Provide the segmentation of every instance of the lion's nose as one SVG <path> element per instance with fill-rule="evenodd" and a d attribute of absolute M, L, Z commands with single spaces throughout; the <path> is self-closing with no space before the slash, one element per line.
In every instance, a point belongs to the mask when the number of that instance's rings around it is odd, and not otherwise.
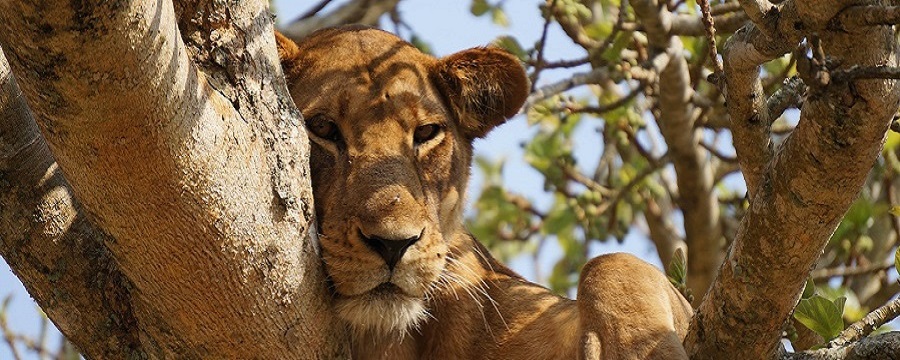
<path fill-rule="evenodd" d="M 367 236 L 360 231 L 359 235 L 367 246 L 373 250 L 383 258 L 391 272 L 404 254 L 406 250 L 420 239 L 421 234 L 416 236 L 400 240 L 387 239 L 375 236 Z"/>

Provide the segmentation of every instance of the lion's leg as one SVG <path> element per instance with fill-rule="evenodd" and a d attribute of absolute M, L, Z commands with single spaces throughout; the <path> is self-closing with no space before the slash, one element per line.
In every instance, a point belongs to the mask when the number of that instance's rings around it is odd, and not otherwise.
<path fill-rule="evenodd" d="M 600 256 L 590 261 L 582 270 L 577 301 L 581 323 L 582 348 L 580 357 L 586 360 L 643 359 L 688 359 L 682 344 L 692 313 L 690 306 L 668 281 L 664 274 L 651 265 L 631 255 L 619 253 Z"/>

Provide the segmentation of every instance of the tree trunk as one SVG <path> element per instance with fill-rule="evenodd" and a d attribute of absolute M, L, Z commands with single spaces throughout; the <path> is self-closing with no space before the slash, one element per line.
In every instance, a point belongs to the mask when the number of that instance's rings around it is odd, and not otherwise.
<path fill-rule="evenodd" d="M 2 174 L 2 254 L 59 327 L 90 358 L 122 358 L 139 354 L 152 358 L 339 358 L 347 356 L 344 334 L 327 307 L 327 287 L 315 244 L 311 192 L 308 179 L 308 143 L 298 113 L 287 93 L 274 45 L 271 17 L 264 1 L 206 2 L 137 1 L 128 3 L 32 2 L 0 1 L 0 40 L 24 96 L 47 143 L 41 139 L 9 76 L 0 76 L 4 86 L 0 170 Z M 60 165 L 56 168 L 46 144 Z"/>
<path fill-rule="evenodd" d="M 805 1 L 784 1 L 770 15 L 774 25 L 767 31 L 776 33 L 768 37 L 751 24 L 730 37 L 724 53 L 727 98 L 736 148 L 751 198 L 749 207 L 715 282 L 694 317 L 685 344 L 693 359 L 745 358 L 750 359 L 772 358 L 777 353 L 781 331 L 797 303 L 809 273 L 829 238 L 856 197 L 882 148 L 886 132 L 900 100 L 897 81 L 881 79 L 835 81 L 825 84 L 809 84 L 811 93 L 803 106 L 798 126 L 781 146 L 773 151 L 769 142 L 769 128 L 759 80 L 759 65 L 795 48 L 801 38 L 815 34 L 820 38 L 824 52 L 837 67 L 828 71 L 838 72 L 856 66 L 897 66 L 897 51 L 893 29 L 887 25 L 839 29 L 824 27 L 853 0 Z M 745 1 L 752 6 L 761 2 Z"/>

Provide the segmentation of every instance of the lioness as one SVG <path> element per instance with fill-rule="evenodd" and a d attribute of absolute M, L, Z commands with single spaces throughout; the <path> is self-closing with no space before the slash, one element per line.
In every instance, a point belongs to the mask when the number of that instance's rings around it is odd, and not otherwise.
<path fill-rule="evenodd" d="M 349 27 L 317 31 L 298 45 L 278 34 L 279 51 L 293 99 L 304 116 L 311 143 L 311 172 L 323 260 L 334 289 L 335 309 L 351 330 L 353 357 L 366 359 L 687 359 L 681 343 L 693 310 L 658 269 L 631 255 L 615 254 L 596 257 L 583 268 L 577 302 L 557 296 L 545 288 L 529 282 L 495 260 L 463 227 L 462 207 L 471 161 L 473 141 L 518 112 L 528 93 L 526 74 L 516 58 L 497 48 L 473 48 L 437 60 L 391 34 L 372 28 Z"/>

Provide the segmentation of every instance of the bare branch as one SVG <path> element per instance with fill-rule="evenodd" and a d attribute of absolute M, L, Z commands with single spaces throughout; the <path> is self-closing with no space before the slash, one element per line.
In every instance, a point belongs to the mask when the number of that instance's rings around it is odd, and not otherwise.
<path fill-rule="evenodd" d="M 574 67 L 582 65 L 589 63 L 589 57 L 583 57 L 576 59 L 568 60 L 546 61 L 542 67 L 542 68 L 546 69 L 559 68 L 567 68 Z M 536 66 L 536 60 L 530 60 L 526 63 L 531 66 Z"/>
<path fill-rule="evenodd" d="M 349 24 L 357 24 L 376 25 L 379 19 L 385 14 L 393 12 L 400 0 L 352 0 L 342 5 L 336 9 L 324 15 L 319 15 L 307 18 L 300 18 L 285 26 L 281 29 L 282 33 L 293 39 L 300 39 L 314 31 L 323 28 Z"/>
<path fill-rule="evenodd" d="M 806 94 L 806 86 L 800 78 L 795 77 L 786 80 L 782 86 L 774 94 L 770 96 L 766 103 L 767 115 L 768 121 L 772 122 L 779 118 L 788 108 L 797 107 L 801 104 Z"/>
<path fill-rule="evenodd" d="M 609 77 L 609 71 L 605 68 L 598 68 L 588 72 L 575 74 L 570 77 L 555 83 L 550 84 L 536 89 L 530 94 L 522 108 L 525 111 L 541 101 L 568 90 L 578 86 L 589 84 L 596 84 L 601 82 Z"/>
<path fill-rule="evenodd" d="M 796 353 L 787 353 L 783 352 L 779 358 L 782 360 L 836 360 L 851 359 L 855 360 L 870 359 L 897 359 L 900 355 L 900 332 L 890 332 L 865 338 L 857 342 L 853 342 L 839 347 L 800 352 Z"/>
<path fill-rule="evenodd" d="M 853 266 L 847 267 L 827 268 L 814 270 L 811 274 L 812 279 L 826 279 L 836 277 L 841 277 L 865 275 L 888 270 L 894 266 L 894 262 L 890 261 L 883 264 L 873 264 L 866 266 Z"/>
<path fill-rule="evenodd" d="M 829 347 L 837 347 L 844 346 L 861 338 L 867 336 L 886 323 L 891 321 L 900 315 L 900 298 L 891 301 L 879 308 L 871 312 L 860 320 L 852 324 L 847 328 L 836 338 L 829 342 Z"/>
<path fill-rule="evenodd" d="M 688 246 L 683 239 L 678 235 L 671 221 L 672 216 L 670 206 L 664 207 L 660 204 L 652 196 L 643 196 L 647 207 L 643 214 L 648 228 L 648 236 L 654 244 L 656 248 L 662 264 L 670 264 L 676 249 L 680 248 L 686 251 Z"/>
<path fill-rule="evenodd" d="M 303 14 L 298 17 L 294 22 L 296 22 L 304 20 L 314 16 L 327 6 L 327 5 L 334 0 L 321 0 L 317 5 L 313 7 Z"/>
<path fill-rule="evenodd" d="M 715 24 L 710 11 L 709 0 L 700 0 L 699 3 L 701 8 L 702 18 L 706 35 L 707 43 L 708 55 L 713 65 L 713 69 L 716 81 L 714 82 L 721 92 L 724 85 L 724 72 L 722 64 L 718 57 L 716 41 L 715 37 L 716 33 Z"/>
<path fill-rule="evenodd" d="M 575 113 L 584 113 L 601 114 L 620 108 L 642 93 L 643 84 L 642 84 L 636 88 L 630 91 L 629 93 L 610 103 L 597 106 L 569 107 L 565 110 Z"/>
<path fill-rule="evenodd" d="M 534 61 L 534 69 L 530 77 L 531 87 L 531 91 L 535 90 L 536 83 L 541 71 L 543 70 L 545 65 L 544 54 L 544 50 L 546 46 L 548 30 L 552 19 L 552 13 L 548 10 L 544 15 L 544 22 L 537 50 L 536 57 Z M 546 5 L 552 9 L 558 0 L 547 0 Z"/>

